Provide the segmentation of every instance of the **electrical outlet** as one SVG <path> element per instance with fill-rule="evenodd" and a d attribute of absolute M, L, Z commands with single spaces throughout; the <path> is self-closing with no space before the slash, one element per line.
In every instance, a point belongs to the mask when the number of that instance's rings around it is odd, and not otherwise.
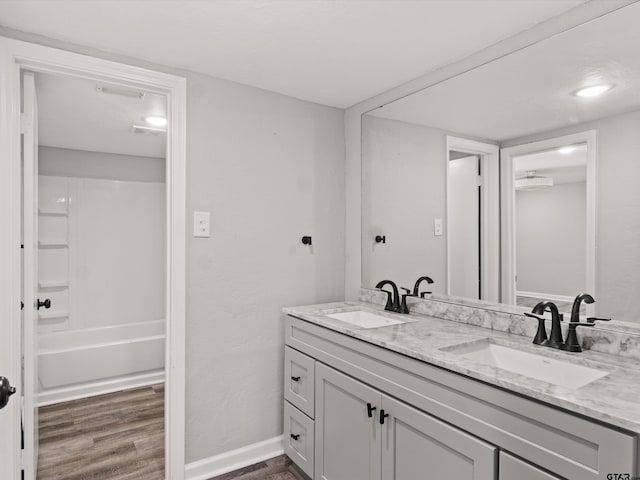
<path fill-rule="evenodd" d="M 200 212 L 194 211 L 194 218 L 193 229 L 194 227 L 193 236 L 196 237 L 210 237 L 210 212 Z"/>
<path fill-rule="evenodd" d="M 434 221 L 434 236 L 439 236 L 443 235 L 443 222 L 441 218 L 435 218 Z"/>

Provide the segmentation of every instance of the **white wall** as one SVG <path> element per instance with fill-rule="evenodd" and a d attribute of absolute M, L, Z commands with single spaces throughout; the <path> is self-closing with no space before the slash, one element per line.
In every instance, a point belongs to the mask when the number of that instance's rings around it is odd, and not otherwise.
<path fill-rule="evenodd" d="M 282 434 L 283 333 L 281 307 L 344 300 L 345 218 L 345 166 L 344 111 L 307 102 L 212 77 L 33 35 L 0 28 L 0 34 L 111 60 L 183 76 L 187 79 L 187 233 L 192 231 L 191 217 L 194 210 L 211 211 L 211 239 L 187 238 L 187 391 L 186 460 L 190 463 Z M 301 245 L 300 236 L 313 235 L 313 248 Z"/>
<path fill-rule="evenodd" d="M 342 111 L 199 75 L 188 74 L 188 212 L 195 210 L 211 211 L 212 227 L 210 239 L 187 238 L 187 460 L 192 461 L 276 436 L 282 432 L 283 336 L 281 309 L 284 305 L 307 304 L 344 299 L 344 128 Z M 307 234 L 313 236 L 313 247 L 301 245 L 300 237 Z"/>
<path fill-rule="evenodd" d="M 596 180 L 596 275 L 595 310 L 598 315 L 634 322 L 640 322 L 637 305 L 637 291 L 640 284 L 640 250 L 638 243 L 640 228 L 640 191 L 638 184 L 640 172 L 640 110 L 592 122 L 504 142 L 506 147 L 593 129 L 597 131 Z"/>
<path fill-rule="evenodd" d="M 362 138 L 362 285 L 372 289 L 379 280 L 390 279 L 400 286 L 412 288 L 416 279 L 423 275 L 429 275 L 435 282 L 429 288 L 435 292 L 444 293 L 446 285 L 446 235 L 434 236 L 433 225 L 434 218 L 445 219 L 445 193 L 446 135 L 442 131 L 404 122 L 379 118 L 365 115 L 363 119 Z M 379 234 L 386 235 L 386 244 L 375 244 L 374 237 Z"/>
<path fill-rule="evenodd" d="M 586 246 L 586 182 L 577 183 L 559 184 L 550 188 L 528 191 L 516 191 L 515 211 L 516 223 L 516 248 L 517 290 L 521 291 L 573 297 L 585 290 L 586 276 L 585 264 Z"/>
<path fill-rule="evenodd" d="M 43 175 L 85 178 L 96 178 L 108 180 L 116 180 L 146 182 L 165 182 L 165 158 L 123 155 L 100 152 L 94 152 L 53 147 L 40 145 L 38 149 L 39 153 L 39 173 Z"/>

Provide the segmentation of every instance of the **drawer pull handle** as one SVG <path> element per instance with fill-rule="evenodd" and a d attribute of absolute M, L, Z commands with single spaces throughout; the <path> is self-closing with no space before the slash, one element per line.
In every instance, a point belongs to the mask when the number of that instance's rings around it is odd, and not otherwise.
<path fill-rule="evenodd" d="M 385 421 L 384 421 L 386 417 L 389 417 L 389 415 L 387 412 L 386 414 L 383 408 L 380 413 L 380 425 L 384 425 Z"/>
<path fill-rule="evenodd" d="M 298 440 L 300 436 L 300 434 L 292 434 L 290 435 L 293 440 Z"/>
<path fill-rule="evenodd" d="M 291 380 L 295 382 L 299 382 L 301 378 L 300 376 L 291 376 Z"/>
<path fill-rule="evenodd" d="M 367 403 L 367 413 L 369 418 L 371 418 L 373 417 L 373 413 L 376 409 L 376 407 L 372 406 L 372 404 L 371 403 Z"/>

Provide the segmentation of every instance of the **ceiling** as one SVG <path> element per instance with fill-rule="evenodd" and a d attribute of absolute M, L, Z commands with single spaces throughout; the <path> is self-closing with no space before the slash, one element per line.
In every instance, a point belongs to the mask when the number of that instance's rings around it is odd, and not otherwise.
<path fill-rule="evenodd" d="M 372 115 L 428 126 L 491 141 L 499 142 L 630 111 L 640 108 L 640 32 L 637 26 L 640 21 L 640 3 L 635 3 L 580 26 L 555 36 L 375 110 Z M 612 83 L 616 87 L 600 97 L 582 98 L 570 94 L 580 87 L 600 83 Z"/>
<path fill-rule="evenodd" d="M 162 133 L 158 135 L 138 133 L 132 133 L 132 125 L 148 126 L 143 119 L 147 116 L 166 116 L 166 104 L 164 96 L 146 93 L 142 99 L 103 93 L 97 90 L 97 86 L 109 88 L 108 84 L 73 77 L 44 74 L 36 74 L 36 91 L 38 106 L 38 129 L 39 145 L 80 150 L 141 156 L 165 158 L 166 135 Z"/>
<path fill-rule="evenodd" d="M 160 0 L 56 0 L 2 0 L 0 4 L 0 25 L 119 54 L 204 73 L 325 105 L 345 108 L 426 73 L 453 62 L 581 4 L 587 0 L 520 0 L 516 1 L 494 0 Z"/>
<path fill-rule="evenodd" d="M 586 182 L 587 154 L 587 147 L 585 143 L 579 145 L 572 145 L 576 148 L 573 152 L 563 154 L 556 150 L 552 150 L 540 152 L 514 157 L 513 162 L 514 173 L 516 178 L 521 178 L 526 176 L 526 172 L 531 171 L 535 171 L 536 176 L 551 177 L 554 181 L 554 185 L 569 183 Z"/>

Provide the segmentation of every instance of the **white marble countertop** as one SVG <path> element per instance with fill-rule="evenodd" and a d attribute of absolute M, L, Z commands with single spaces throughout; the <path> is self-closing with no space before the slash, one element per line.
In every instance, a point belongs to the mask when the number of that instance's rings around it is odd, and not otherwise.
<path fill-rule="evenodd" d="M 475 379 L 636 433 L 640 433 L 640 362 L 617 356 L 589 351 L 571 353 L 535 345 L 528 338 L 485 328 L 417 314 L 403 315 L 387 312 L 377 305 L 359 302 L 340 302 L 324 304 L 285 308 L 284 313 L 332 330 Z M 520 350 L 575 364 L 583 365 L 608 372 L 606 376 L 576 389 L 556 385 L 471 360 L 449 350 L 458 345 L 485 339 Z M 375 328 L 361 328 L 325 315 L 354 310 L 365 310 L 373 313 L 403 320 L 407 323 Z"/>

